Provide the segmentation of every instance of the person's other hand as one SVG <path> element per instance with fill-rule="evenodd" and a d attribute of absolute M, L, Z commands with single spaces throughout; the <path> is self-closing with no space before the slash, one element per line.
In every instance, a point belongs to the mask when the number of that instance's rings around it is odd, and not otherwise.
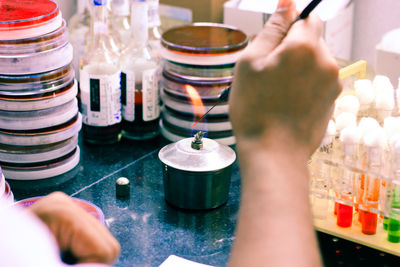
<path fill-rule="evenodd" d="M 55 192 L 41 199 L 29 207 L 28 210 L 40 218 L 49 228 L 55 237 L 62 253 L 71 254 L 80 263 L 97 263 L 112 264 L 119 255 L 120 250 L 120 246 L 118 242 L 112 235 L 105 226 L 102 225 L 98 220 L 76 204 L 72 198 L 61 192 Z"/>
<path fill-rule="evenodd" d="M 249 144 L 263 145 L 281 145 L 290 144 L 291 149 L 295 144 L 296 150 L 304 151 L 304 157 L 308 157 L 319 145 L 324 134 L 331 112 L 334 101 L 340 92 L 341 86 L 338 77 L 338 68 L 325 43 L 321 38 L 322 24 L 319 18 L 311 14 L 307 19 L 298 21 L 292 25 L 297 15 L 294 3 L 289 0 L 280 0 L 277 12 L 270 17 L 263 30 L 246 49 L 237 64 L 233 86 L 230 98 L 230 116 L 239 149 L 245 147 Z"/>

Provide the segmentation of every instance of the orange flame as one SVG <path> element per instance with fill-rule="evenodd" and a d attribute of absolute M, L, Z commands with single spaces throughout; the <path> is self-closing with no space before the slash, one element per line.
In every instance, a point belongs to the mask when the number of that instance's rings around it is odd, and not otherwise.
<path fill-rule="evenodd" d="M 187 84 L 186 86 L 185 84 L 185 89 L 188 95 L 193 106 L 193 111 L 195 116 L 195 120 L 196 122 L 191 126 L 193 127 L 197 124 L 199 119 L 205 114 L 205 109 L 201 98 L 199 94 L 196 89 L 192 86 Z"/>

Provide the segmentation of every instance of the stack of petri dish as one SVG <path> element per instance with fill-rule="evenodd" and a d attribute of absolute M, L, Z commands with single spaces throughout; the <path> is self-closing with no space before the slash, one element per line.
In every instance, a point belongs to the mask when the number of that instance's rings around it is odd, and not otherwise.
<path fill-rule="evenodd" d="M 170 141 L 174 142 L 191 136 L 196 132 L 200 130 L 207 132 L 207 137 L 226 145 L 234 145 L 235 141 L 228 115 L 228 102 L 219 101 L 220 94 L 231 85 L 233 77 L 235 64 L 243 49 L 247 46 L 248 40 L 246 35 L 241 31 L 230 26 L 212 23 L 196 23 L 171 29 L 163 34 L 161 42 L 161 55 L 164 61 L 161 81 L 162 117 L 160 123 L 162 135 Z M 194 125 L 215 103 L 217 105 L 201 121 Z"/>
<path fill-rule="evenodd" d="M 13 194 L 9 185 L 6 181 L 0 167 L 0 201 L 8 203 L 10 203 L 10 204 L 14 202 L 14 198 Z"/>
<path fill-rule="evenodd" d="M 27 186 L 27 180 L 32 181 L 54 178 L 60 182 L 73 177 L 72 173 L 79 163 L 80 156 L 78 144 L 78 134 L 81 127 L 81 116 L 79 112 L 76 98 L 77 92 L 77 84 L 74 78 L 74 71 L 71 65 L 73 50 L 71 45 L 68 41 L 68 30 L 57 3 L 51 0 L 34 0 L 26 1 L 4 0 L 0 6 L 0 163 L 5 177 L 14 187 L 14 183 L 23 186 Z"/>

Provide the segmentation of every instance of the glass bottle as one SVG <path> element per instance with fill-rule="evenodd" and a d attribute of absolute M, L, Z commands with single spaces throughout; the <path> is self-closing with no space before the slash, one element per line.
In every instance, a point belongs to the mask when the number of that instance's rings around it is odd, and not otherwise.
<path fill-rule="evenodd" d="M 116 44 L 121 52 L 128 47 L 131 40 L 130 17 L 130 0 L 112 0 L 111 5 L 111 12 L 112 12 L 110 28 L 111 30 L 111 34 L 116 42 Z"/>
<path fill-rule="evenodd" d="M 121 96 L 123 118 L 122 123 L 122 135 L 127 138 L 139 140 L 148 139 L 152 138 L 159 134 L 159 118 L 160 114 L 159 99 L 159 79 L 158 75 L 159 63 L 158 59 L 153 54 L 148 42 L 148 6 L 147 2 L 139 1 L 133 1 L 131 9 L 131 22 L 132 36 L 134 40 L 132 47 L 128 48 L 122 56 L 122 63 L 121 84 L 122 98 Z"/>
<path fill-rule="evenodd" d="M 91 13 L 90 13 L 89 0 L 77 0 L 77 11 L 70 19 L 68 23 L 68 27 L 70 32 L 69 40 L 73 47 L 74 48 L 73 53 L 73 59 L 72 64 L 75 71 L 75 77 L 79 84 L 80 80 L 79 74 L 80 64 L 81 58 L 85 50 L 85 46 L 87 45 L 88 41 L 87 35 L 88 37 L 90 30 Z"/>
<path fill-rule="evenodd" d="M 161 23 L 159 12 L 159 0 L 147 0 L 148 6 L 148 14 L 149 40 L 149 44 L 152 49 L 154 54 L 156 57 L 160 57 L 161 39 L 162 36 Z"/>
<path fill-rule="evenodd" d="M 100 144 L 109 144 L 118 142 L 120 138 L 121 107 L 120 74 L 119 54 L 112 50 L 109 45 L 108 20 L 107 0 L 93 0 L 93 16 L 91 24 L 91 35 L 89 48 L 85 53 L 82 58 L 80 73 L 81 79 L 81 93 L 83 124 L 82 130 L 84 140 L 89 143 Z"/>

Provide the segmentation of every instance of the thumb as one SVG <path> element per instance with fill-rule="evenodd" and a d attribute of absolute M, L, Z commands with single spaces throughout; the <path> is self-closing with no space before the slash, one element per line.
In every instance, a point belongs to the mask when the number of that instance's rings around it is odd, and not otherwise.
<path fill-rule="evenodd" d="M 277 8 L 275 12 L 271 16 L 268 20 L 263 29 L 257 36 L 249 46 L 248 52 L 252 53 L 256 53 L 256 57 L 264 56 L 269 54 L 279 45 L 286 35 L 290 28 L 297 15 L 296 7 L 293 0 L 279 0 Z"/>

